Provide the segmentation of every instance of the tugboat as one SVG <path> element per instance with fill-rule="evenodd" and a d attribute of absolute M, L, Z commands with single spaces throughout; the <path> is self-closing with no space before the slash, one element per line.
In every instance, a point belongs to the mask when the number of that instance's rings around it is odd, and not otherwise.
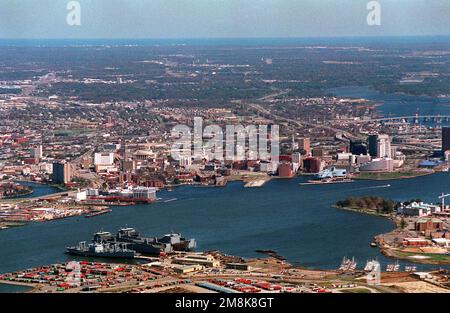
<path fill-rule="evenodd" d="M 132 259 L 136 257 L 136 252 L 127 248 L 123 245 L 119 244 L 107 243 L 94 243 L 88 244 L 84 241 L 73 247 L 66 247 L 66 253 L 73 255 L 88 257 L 114 258 L 125 259 Z"/>

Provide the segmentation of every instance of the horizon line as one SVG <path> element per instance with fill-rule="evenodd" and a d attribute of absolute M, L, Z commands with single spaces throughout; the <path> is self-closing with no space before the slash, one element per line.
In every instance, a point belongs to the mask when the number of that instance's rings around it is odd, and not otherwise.
<path fill-rule="evenodd" d="M 0 37 L 0 40 L 205 40 L 248 39 L 339 39 L 362 38 L 414 38 L 421 37 L 419 38 L 430 37 L 450 37 L 450 33 L 448 34 L 423 34 L 401 35 L 353 35 L 331 36 L 272 36 L 250 37 L 128 37 L 70 37 L 65 38 L 51 37 L 53 38 L 47 37 L 32 38 L 22 37 L 14 38 L 4 37 Z"/>

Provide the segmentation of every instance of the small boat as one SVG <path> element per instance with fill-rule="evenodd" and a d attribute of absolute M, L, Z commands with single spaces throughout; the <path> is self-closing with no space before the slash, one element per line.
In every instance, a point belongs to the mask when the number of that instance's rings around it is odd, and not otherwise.
<path fill-rule="evenodd" d="M 375 242 L 373 242 L 369 245 L 372 247 L 377 247 L 377 243 Z"/>

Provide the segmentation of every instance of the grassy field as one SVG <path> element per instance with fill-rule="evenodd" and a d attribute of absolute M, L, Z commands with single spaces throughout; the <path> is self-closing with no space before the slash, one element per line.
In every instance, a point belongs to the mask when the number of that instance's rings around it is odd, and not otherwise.
<path fill-rule="evenodd" d="M 430 264 L 450 264 L 450 255 L 442 254 L 421 253 L 405 252 L 398 249 L 390 249 L 389 254 L 391 256 L 396 257 L 401 259 L 405 259 L 419 263 Z M 414 256 L 418 256 L 427 257 L 423 259 L 418 258 L 414 258 Z"/>

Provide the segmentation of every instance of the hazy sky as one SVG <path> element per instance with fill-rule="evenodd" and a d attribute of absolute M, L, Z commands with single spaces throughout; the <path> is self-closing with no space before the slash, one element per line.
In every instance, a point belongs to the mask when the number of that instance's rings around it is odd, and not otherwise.
<path fill-rule="evenodd" d="M 369 12 L 365 7 L 370 0 L 79 0 L 81 7 L 81 26 L 69 26 L 65 20 L 69 11 L 65 8 L 69 0 L 0 0 L 0 38 L 196 38 L 219 37 L 303 37 L 364 36 L 368 35 L 387 36 L 418 35 L 450 35 L 450 0 L 379 0 L 381 7 L 381 26 L 368 26 L 366 19 Z"/>

